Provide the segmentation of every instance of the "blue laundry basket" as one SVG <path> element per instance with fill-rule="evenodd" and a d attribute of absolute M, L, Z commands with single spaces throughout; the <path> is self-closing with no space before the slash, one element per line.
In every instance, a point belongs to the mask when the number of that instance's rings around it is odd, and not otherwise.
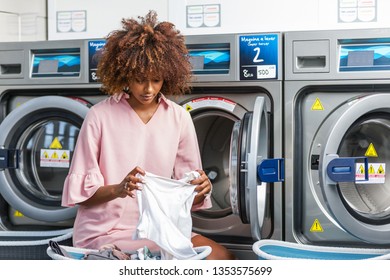
<path fill-rule="evenodd" d="M 382 260 L 390 259 L 390 249 L 377 249 L 357 248 L 339 247 L 319 246 L 300 244 L 275 240 L 264 239 L 254 243 L 252 248 L 259 260 L 287 260 L 296 259 L 329 260 L 353 260 L 376 259 L 384 259 Z"/>

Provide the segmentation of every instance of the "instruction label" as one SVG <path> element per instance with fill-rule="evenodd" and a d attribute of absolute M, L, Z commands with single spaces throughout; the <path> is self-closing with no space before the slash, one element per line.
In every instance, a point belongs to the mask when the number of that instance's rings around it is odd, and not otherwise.
<path fill-rule="evenodd" d="M 65 168 L 69 168 L 70 162 L 70 152 L 69 150 L 57 149 L 41 149 L 40 154 L 40 166 L 43 167 Z"/>
<path fill-rule="evenodd" d="M 364 165 L 360 163 L 356 163 L 356 173 L 355 177 L 356 181 L 360 184 L 384 184 L 385 182 L 386 168 L 386 164 L 384 163 L 369 163 L 368 168 L 368 181 L 364 181 L 365 176 Z"/>

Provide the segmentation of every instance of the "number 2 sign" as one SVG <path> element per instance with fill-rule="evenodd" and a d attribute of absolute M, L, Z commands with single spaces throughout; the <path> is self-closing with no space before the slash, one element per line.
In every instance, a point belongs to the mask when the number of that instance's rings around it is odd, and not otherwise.
<path fill-rule="evenodd" d="M 240 73 L 240 80 L 249 80 L 272 79 L 276 79 L 278 71 L 278 55 L 279 45 L 278 34 L 256 34 L 252 35 L 245 35 L 239 36 Z"/>

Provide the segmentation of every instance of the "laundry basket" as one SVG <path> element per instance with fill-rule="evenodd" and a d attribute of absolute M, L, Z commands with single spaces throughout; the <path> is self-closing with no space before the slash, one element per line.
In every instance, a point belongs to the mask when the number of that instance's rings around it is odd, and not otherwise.
<path fill-rule="evenodd" d="M 376 259 L 390 259 L 390 249 L 378 249 L 356 248 L 339 247 L 319 246 L 308 245 L 274 240 L 265 239 L 255 242 L 253 245 L 253 250 L 260 260 L 281 260 L 302 259 L 325 260 L 353 260 Z"/>
<path fill-rule="evenodd" d="M 72 245 L 72 241 L 73 229 L 71 228 L 66 229 L 45 231 L 0 231 L 0 260 L 49 260 L 46 250 L 50 240 L 54 240 L 60 244 L 67 245 Z"/>
<path fill-rule="evenodd" d="M 46 249 L 47 254 L 51 259 L 56 260 L 83 260 L 83 258 L 87 252 L 97 252 L 98 250 L 91 249 L 79 248 L 68 246 L 60 245 L 61 249 L 65 250 L 69 257 L 66 257 L 61 255 L 54 252 L 50 246 Z M 202 260 L 206 258 L 211 252 L 212 250 L 210 246 L 201 246 L 197 247 L 194 247 L 194 249 L 197 253 L 197 255 L 186 260 Z"/>

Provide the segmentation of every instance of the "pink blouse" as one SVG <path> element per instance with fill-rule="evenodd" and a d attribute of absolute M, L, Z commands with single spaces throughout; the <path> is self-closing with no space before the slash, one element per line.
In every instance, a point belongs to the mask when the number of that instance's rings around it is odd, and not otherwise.
<path fill-rule="evenodd" d="M 161 96 L 159 107 L 149 122 L 145 124 L 127 102 L 128 94 L 121 94 L 114 97 L 110 97 L 93 106 L 89 111 L 82 125 L 78 138 L 68 176 L 65 181 L 62 199 L 62 206 L 71 207 L 88 199 L 102 186 L 120 183 L 124 178 L 136 165 L 151 173 L 166 177 L 180 179 L 187 172 L 202 168 L 196 133 L 190 114 L 177 104 Z M 74 225 L 73 245 L 77 247 L 90 248 L 98 248 L 105 244 L 113 243 L 123 250 L 134 250 L 147 246 L 152 250 L 157 251 L 158 247 L 150 240 L 132 240 L 138 222 L 139 216 L 138 206 L 136 198 L 118 198 L 103 204 L 91 207 L 79 205 Z M 203 209 L 211 207 L 211 200 L 207 197 L 202 205 L 193 206 L 193 210 Z"/>

